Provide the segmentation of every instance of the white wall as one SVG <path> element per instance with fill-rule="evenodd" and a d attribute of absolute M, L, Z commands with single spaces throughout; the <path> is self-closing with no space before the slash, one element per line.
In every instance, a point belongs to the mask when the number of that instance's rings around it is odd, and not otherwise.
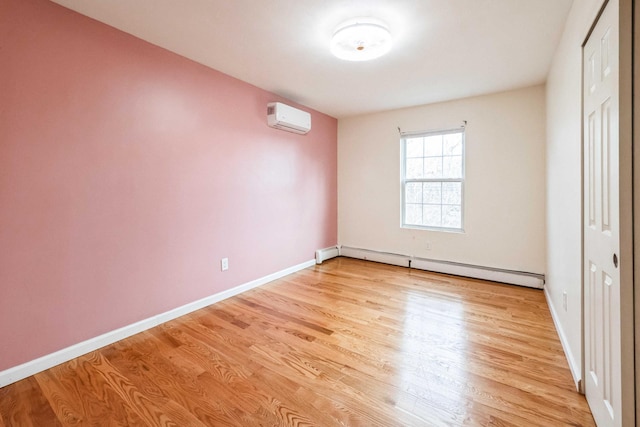
<path fill-rule="evenodd" d="M 547 198 L 546 202 L 547 242 L 547 270 L 545 291 L 550 305 L 555 315 L 556 322 L 576 383 L 582 377 L 582 288 L 581 284 L 582 270 L 581 257 L 582 245 L 581 220 L 582 216 L 581 195 L 582 156 L 581 145 L 581 108 L 582 44 L 604 0 L 581 0 L 574 2 L 552 64 L 547 83 L 547 155 L 546 164 Z M 567 310 L 563 310 L 562 293 L 567 292 Z"/>
<path fill-rule="evenodd" d="M 543 85 L 529 88 L 496 94 L 341 119 L 338 124 L 338 239 L 341 245 L 497 268 L 538 273 L 545 273 L 545 89 Z M 400 228 L 400 147 L 398 127 L 405 131 L 448 129 L 460 126 L 464 119 L 468 121 L 466 136 L 465 233 L 452 233 Z"/>

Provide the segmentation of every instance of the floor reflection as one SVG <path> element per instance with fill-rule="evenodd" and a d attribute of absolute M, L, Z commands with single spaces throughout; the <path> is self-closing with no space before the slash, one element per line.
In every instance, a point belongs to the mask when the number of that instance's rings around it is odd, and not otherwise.
<path fill-rule="evenodd" d="M 402 391 L 396 403 L 397 409 L 419 416 L 427 421 L 433 419 L 434 414 L 438 413 L 438 418 L 461 421 L 466 415 L 467 394 L 465 390 L 467 370 L 461 368 L 465 362 L 465 353 L 468 342 L 468 334 L 464 317 L 463 303 L 460 299 L 426 290 L 407 292 L 405 299 L 405 312 L 403 326 L 401 358 L 398 362 L 398 386 Z"/>

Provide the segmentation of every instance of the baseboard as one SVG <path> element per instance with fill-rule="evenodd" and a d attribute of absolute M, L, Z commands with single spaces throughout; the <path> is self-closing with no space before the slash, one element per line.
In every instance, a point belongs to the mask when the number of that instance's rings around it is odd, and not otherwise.
<path fill-rule="evenodd" d="M 471 265 L 461 263 L 421 258 L 406 255 L 383 252 L 365 249 L 341 246 L 340 251 L 341 256 L 367 260 L 394 265 L 414 268 L 422 270 L 492 281 L 540 289 L 544 288 L 544 275 L 534 273 L 514 271 L 510 270 Z"/>
<path fill-rule="evenodd" d="M 325 261 L 339 256 L 339 246 L 333 246 L 324 249 L 320 249 L 315 252 L 316 264 L 321 264 Z"/>
<path fill-rule="evenodd" d="M 310 260 L 252 281 L 190 303 L 166 312 L 87 340 L 36 359 L 0 372 L 0 388 L 93 351 L 164 323 L 228 298 L 242 293 L 301 270 L 315 265 L 315 260 Z"/>
<path fill-rule="evenodd" d="M 581 386 L 582 373 L 579 364 L 574 357 L 563 329 L 558 319 L 559 318 L 557 312 L 546 287 L 544 290 L 545 297 L 557 332 L 565 354 L 566 359 L 567 359 L 574 382 L 577 391 L 582 393 Z"/>
<path fill-rule="evenodd" d="M 442 261 L 417 258 L 413 258 L 411 262 L 411 267 L 419 269 L 441 273 L 473 278 L 539 289 L 544 288 L 544 276 L 539 274 L 478 266 Z"/>
<path fill-rule="evenodd" d="M 404 255 L 384 252 L 365 249 L 342 246 L 340 248 L 340 256 L 341 256 L 366 260 L 404 267 L 409 267 L 409 259 L 411 258 Z"/>

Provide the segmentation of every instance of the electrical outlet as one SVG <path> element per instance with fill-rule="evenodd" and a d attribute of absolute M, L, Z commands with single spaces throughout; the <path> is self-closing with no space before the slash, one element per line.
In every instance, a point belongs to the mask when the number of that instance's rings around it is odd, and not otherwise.
<path fill-rule="evenodd" d="M 431 250 L 431 246 L 432 246 L 430 241 L 427 241 L 425 245 L 425 249 L 428 251 Z"/>
<path fill-rule="evenodd" d="M 229 263 L 228 258 L 222 258 L 221 261 L 221 270 L 224 271 L 225 271 L 229 269 Z"/>
<path fill-rule="evenodd" d="M 566 312 L 567 310 L 567 292 L 563 292 L 563 308 Z"/>

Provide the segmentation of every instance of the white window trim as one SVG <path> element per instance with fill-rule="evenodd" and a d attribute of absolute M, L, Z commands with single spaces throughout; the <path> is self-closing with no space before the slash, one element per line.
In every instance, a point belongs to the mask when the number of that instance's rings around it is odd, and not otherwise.
<path fill-rule="evenodd" d="M 465 197 L 466 165 L 466 131 L 463 126 L 463 129 L 458 128 L 419 132 L 401 132 L 400 136 L 401 152 L 401 164 L 400 171 L 401 173 L 400 186 L 401 199 L 400 226 L 402 228 L 457 233 L 465 233 L 465 212 L 466 208 Z M 406 184 L 413 182 L 461 182 L 461 228 L 440 227 L 426 226 L 405 223 L 406 197 Z M 423 137 L 434 135 L 443 135 L 453 133 L 462 133 L 462 177 L 454 179 L 431 179 L 427 178 L 419 179 L 406 179 L 406 141 L 408 138 Z"/>

